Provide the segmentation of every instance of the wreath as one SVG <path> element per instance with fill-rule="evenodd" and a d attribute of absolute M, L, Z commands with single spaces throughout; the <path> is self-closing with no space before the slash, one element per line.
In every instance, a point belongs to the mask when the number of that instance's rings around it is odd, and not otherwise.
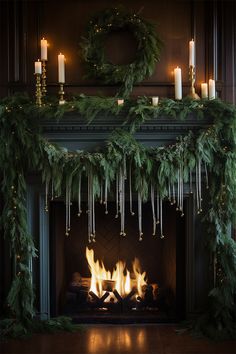
<path fill-rule="evenodd" d="M 127 97 L 132 90 L 134 84 L 140 82 L 145 78 L 151 76 L 155 68 L 155 64 L 160 58 L 160 54 L 162 43 L 157 34 L 153 24 L 140 18 L 136 13 L 126 13 L 122 10 L 114 9 L 108 9 L 98 14 L 89 22 L 86 35 L 82 39 L 81 45 L 83 58 L 86 65 L 89 78 L 95 77 L 107 84 L 122 84 L 118 92 L 118 96 Z M 116 65 L 112 63 L 106 58 L 104 50 L 104 41 L 110 33 L 118 30 L 127 30 L 132 33 L 137 43 L 137 51 L 135 59 L 132 63 L 121 65 Z"/>

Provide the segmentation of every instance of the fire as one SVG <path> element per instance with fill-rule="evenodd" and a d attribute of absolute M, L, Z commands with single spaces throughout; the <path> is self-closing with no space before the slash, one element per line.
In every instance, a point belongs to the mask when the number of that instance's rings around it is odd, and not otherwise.
<path fill-rule="evenodd" d="M 142 287 L 147 284 L 146 276 L 146 272 L 141 272 L 140 262 L 136 257 L 133 263 L 133 272 L 131 273 L 126 267 L 126 263 L 123 261 L 118 261 L 115 266 L 111 273 L 108 269 L 107 271 L 102 261 L 97 260 L 96 262 L 94 259 L 94 253 L 93 249 L 89 250 L 87 246 L 86 251 L 86 256 L 91 274 L 91 281 L 90 290 L 95 294 L 100 297 L 104 294 L 105 291 L 112 291 L 116 290 L 120 295 L 120 296 L 124 297 L 129 294 L 133 290 L 135 290 L 139 296 L 142 296 Z"/>

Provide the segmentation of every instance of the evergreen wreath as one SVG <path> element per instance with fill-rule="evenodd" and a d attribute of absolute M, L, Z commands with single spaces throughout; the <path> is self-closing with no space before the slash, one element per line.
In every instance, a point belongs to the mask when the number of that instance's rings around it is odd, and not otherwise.
<path fill-rule="evenodd" d="M 91 78 L 96 77 L 106 84 L 122 84 L 118 92 L 119 96 L 127 97 L 132 90 L 134 84 L 140 82 L 146 77 L 150 77 L 154 71 L 156 63 L 160 58 L 160 54 L 162 43 L 157 34 L 153 24 L 140 18 L 136 13 L 127 13 L 120 9 L 115 8 L 113 9 L 108 9 L 96 15 L 89 23 L 86 34 L 82 39 L 81 45 L 83 58 L 86 64 L 88 72 L 87 76 Z M 106 38 L 112 31 L 122 30 L 124 29 L 131 31 L 137 43 L 137 52 L 135 60 L 132 63 L 123 65 L 115 65 L 107 60 L 104 51 L 104 42 Z"/>

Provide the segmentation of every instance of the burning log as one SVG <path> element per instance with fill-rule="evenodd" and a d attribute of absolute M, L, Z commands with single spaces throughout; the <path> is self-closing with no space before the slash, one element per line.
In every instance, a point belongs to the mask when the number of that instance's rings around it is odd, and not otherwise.
<path fill-rule="evenodd" d="M 113 291 L 115 288 L 115 286 L 116 282 L 112 280 L 103 280 L 102 283 L 102 288 L 104 291 L 113 292 Z"/>
<path fill-rule="evenodd" d="M 113 291 L 113 293 L 117 299 L 118 301 L 118 302 L 122 303 L 123 300 L 121 296 L 115 288 Z"/>
<path fill-rule="evenodd" d="M 91 296 L 93 300 L 92 305 L 95 307 L 102 307 L 104 306 L 104 302 L 107 297 L 109 296 L 109 292 L 105 292 L 100 299 L 93 291 L 89 291 L 89 295 Z"/>

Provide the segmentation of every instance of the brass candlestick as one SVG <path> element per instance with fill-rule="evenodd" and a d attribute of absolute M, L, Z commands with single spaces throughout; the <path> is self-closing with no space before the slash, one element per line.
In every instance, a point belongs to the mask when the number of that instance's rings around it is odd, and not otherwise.
<path fill-rule="evenodd" d="M 199 100 L 200 98 L 196 92 L 195 91 L 195 86 L 194 88 L 195 80 L 195 71 L 194 66 L 190 65 L 189 71 L 190 83 L 191 83 L 190 92 L 189 96 L 194 99 Z"/>
<path fill-rule="evenodd" d="M 60 98 L 59 99 L 59 103 L 60 105 L 65 104 L 64 95 L 65 94 L 64 90 L 63 83 L 60 83 L 60 87 L 59 94 Z"/>
<path fill-rule="evenodd" d="M 44 60 L 42 60 L 42 96 L 46 96 L 47 91 L 46 86 L 46 61 Z"/>
<path fill-rule="evenodd" d="M 42 106 L 42 99 L 41 82 L 41 74 L 36 73 L 35 76 L 36 74 L 36 90 L 35 94 L 36 98 L 36 105 L 40 107 Z"/>

